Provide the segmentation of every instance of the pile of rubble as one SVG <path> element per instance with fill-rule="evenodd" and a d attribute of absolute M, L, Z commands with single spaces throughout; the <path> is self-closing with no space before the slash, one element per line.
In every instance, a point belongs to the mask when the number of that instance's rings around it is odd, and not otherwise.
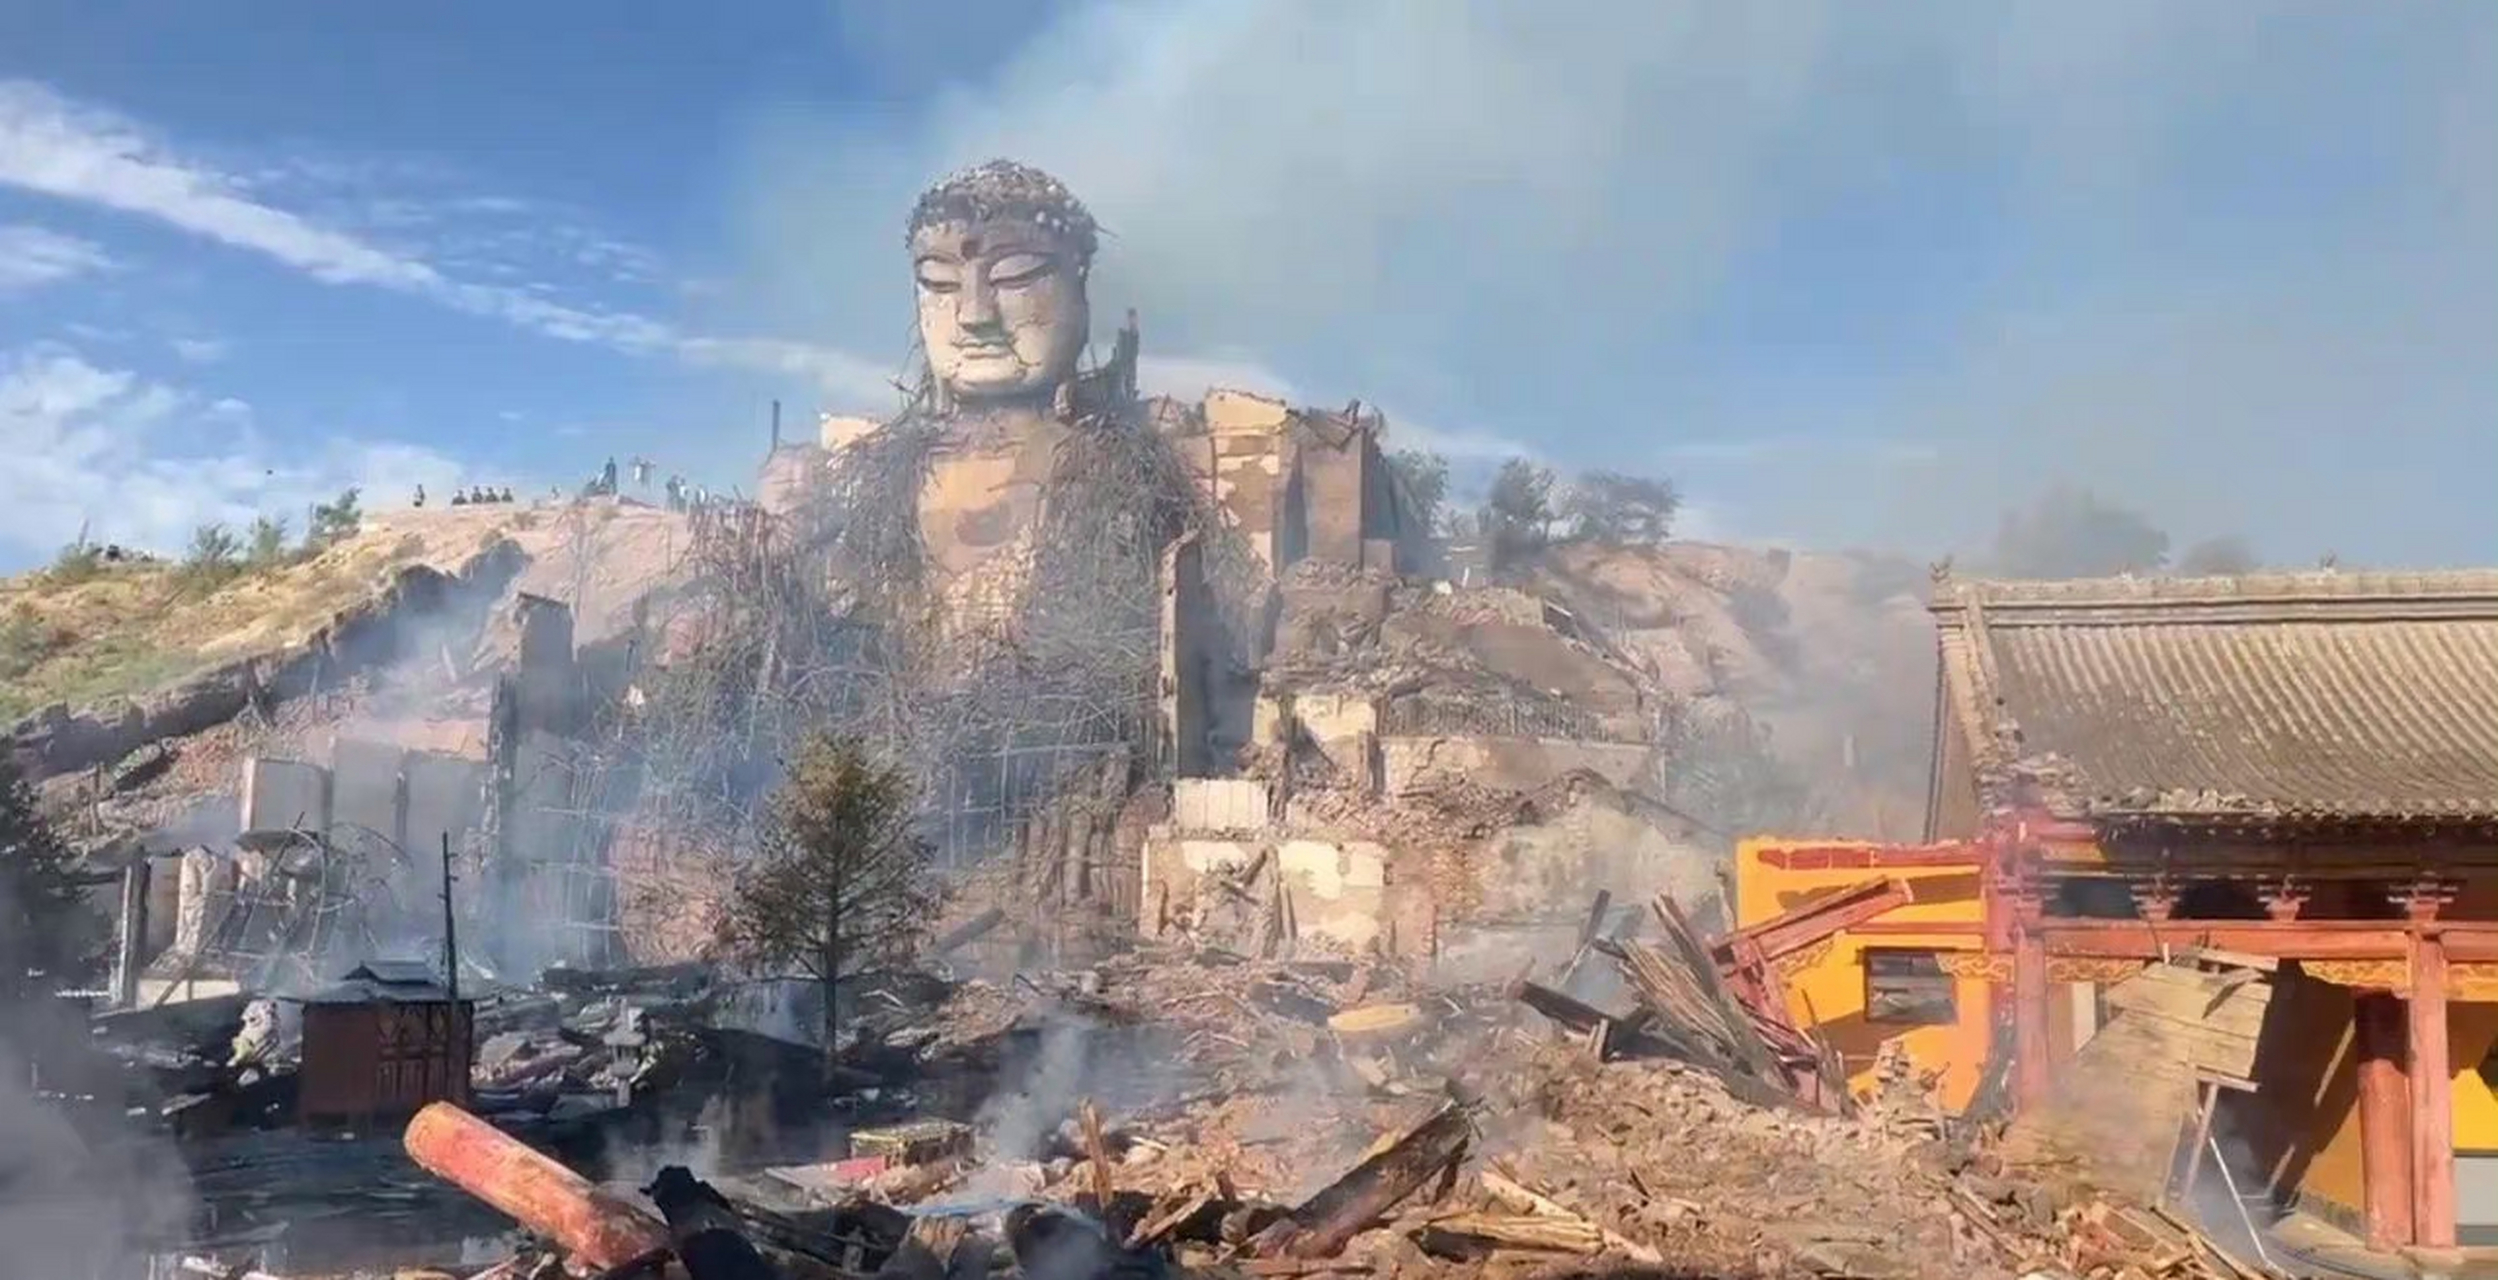
<path fill-rule="evenodd" d="M 493 1270 L 497 1280 L 567 1257 L 576 1270 L 656 1274 L 670 1258 L 695 1280 L 740 1276 L 949 1278 L 1012 1272 L 1052 1280 L 1178 1272 L 1228 1276 L 1582 1274 L 1595 1266 L 1691 1277 L 2162 1276 L 2228 1280 L 2262 1274 L 2173 1218 L 2004 1166 L 1989 1129 L 1946 1119 L 1905 1059 L 1886 1060 L 1870 1098 L 1833 1088 L 1830 1058 L 1789 1043 L 1707 956 L 1725 948 L 1678 934 L 1664 905 L 1655 940 L 1594 936 L 1560 970 L 1502 988 L 1434 989 L 1385 964 L 1349 958 L 1254 960 L 1216 951 L 1142 948 L 1085 970 L 962 984 L 925 1009 L 894 1001 L 859 1049 L 907 1078 L 1021 1035 L 1081 1034 L 1093 1043 L 1073 1077 L 997 1095 L 952 1119 L 852 1133 L 849 1160 L 702 1179 L 678 1167 L 643 1187 L 597 1187 L 440 1103 L 410 1128 L 411 1154 L 517 1218 L 549 1243 Z M 1579 973 L 1610 959 L 1629 1006 L 1583 1001 Z M 721 1269 L 724 1246 L 751 1270 Z"/>

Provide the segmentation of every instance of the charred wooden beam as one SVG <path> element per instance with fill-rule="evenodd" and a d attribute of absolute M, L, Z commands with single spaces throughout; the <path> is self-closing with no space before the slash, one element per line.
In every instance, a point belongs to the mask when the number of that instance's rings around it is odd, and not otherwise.
<path fill-rule="evenodd" d="M 980 913 L 936 940 L 933 945 L 932 955 L 942 957 L 991 933 L 1007 919 L 1003 909 L 992 907 Z"/>
<path fill-rule="evenodd" d="M 600 1270 L 617 1268 L 671 1246 L 670 1234 L 662 1223 L 453 1104 L 435 1101 L 411 1119 L 402 1141 L 414 1163 L 458 1186 L 554 1242 L 583 1265 Z"/>
<path fill-rule="evenodd" d="M 685 1167 L 672 1165 L 661 1169 L 646 1192 L 666 1217 L 674 1251 L 691 1280 L 780 1280 L 779 1272 L 764 1257 L 747 1235 L 739 1211 L 710 1184 L 692 1175 Z"/>
<path fill-rule="evenodd" d="M 1294 1229 L 1283 1251 L 1302 1259 L 1336 1254 L 1355 1235 L 1463 1158 L 1475 1132 L 1469 1109 L 1452 1102 L 1294 1209 L 1288 1221 Z"/>
<path fill-rule="evenodd" d="M 1582 1039 L 1592 1036 L 1600 1026 L 1606 1026 L 1603 1041 L 1607 1051 L 1617 1057 L 1665 1056 L 1687 1061 L 1714 1061 L 1714 1057 L 1684 1040 L 1643 1025 L 1629 1025 L 1624 1018 L 1540 983 L 1523 981 L 1514 985 L 1512 993 L 1516 1000 Z"/>

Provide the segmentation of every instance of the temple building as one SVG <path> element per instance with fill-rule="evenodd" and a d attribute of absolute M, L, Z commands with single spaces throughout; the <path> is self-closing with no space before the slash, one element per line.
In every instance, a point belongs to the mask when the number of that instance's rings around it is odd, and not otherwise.
<path fill-rule="evenodd" d="M 1751 841 L 1738 853 L 1737 914 L 1746 924 L 1818 895 L 1855 890 L 1877 909 L 1788 971 L 1790 999 L 1865 1080 L 1881 1047 L 1896 1041 L 1941 1079 L 1946 1102 L 1970 1103 L 1996 1062 L 2019 1108 L 2043 1108 L 2108 1068 L 2090 1057 L 2117 988 L 2159 961 L 2217 955 L 2261 971 L 2266 989 L 2244 1076 L 2213 1077 L 2205 1121 L 2239 1143 L 2242 1187 L 2387 1248 L 2498 1240 L 2498 661 L 2498 570 L 2420 573 L 2312 573 L 2031 583 L 1937 580 L 1933 601 L 1941 655 L 1927 845 L 1897 846 Z"/>

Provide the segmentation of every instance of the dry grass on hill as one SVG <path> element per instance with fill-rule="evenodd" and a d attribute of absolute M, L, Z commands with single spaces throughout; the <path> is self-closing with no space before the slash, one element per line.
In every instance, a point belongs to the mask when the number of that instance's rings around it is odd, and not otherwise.
<path fill-rule="evenodd" d="M 69 555 L 52 567 L 0 581 L 0 726 L 59 702 L 76 707 L 147 692 L 219 664 L 300 645 L 342 610 L 386 587 L 398 570 L 423 562 L 447 569 L 503 535 L 526 511 L 507 507 L 484 519 L 472 516 L 420 530 L 381 520 L 315 554 L 297 554 L 268 565 L 236 564 L 215 572 L 177 562 L 81 562 Z"/>

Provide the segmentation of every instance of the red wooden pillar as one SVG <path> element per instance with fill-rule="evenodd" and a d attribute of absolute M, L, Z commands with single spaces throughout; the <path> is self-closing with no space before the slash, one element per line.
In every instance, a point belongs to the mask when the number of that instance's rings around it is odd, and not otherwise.
<path fill-rule="evenodd" d="M 2046 946 L 2041 928 L 2044 902 L 2034 877 L 2025 876 L 2015 884 L 2012 902 L 2014 935 L 2013 998 L 2015 1009 L 2016 1099 L 2023 1110 L 2045 1102 L 2052 1085 L 2049 996 Z"/>
<path fill-rule="evenodd" d="M 2410 944 L 2411 999 L 2409 1024 L 2413 1214 L 2416 1242 L 2423 1247 L 2450 1248 L 2456 1243 L 2456 1202 L 2454 1178 L 2451 1078 L 2448 1041 L 2447 966 L 2444 943 L 2432 923 L 2416 926 Z"/>
<path fill-rule="evenodd" d="M 2411 1166 L 2411 1098 L 2406 1073 L 2407 1032 L 2402 1001 L 2391 993 L 2379 991 L 2358 994 L 2354 1008 L 2366 1234 L 2369 1247 L 2387 1251 L 2414 1242 Z"/>
<path fill-rule="evenodd" d="M 1980 894 L 1984 948 L 1989 958 L 2010 956 L 2013 948 L 2013 927 L 2007 882 L 2011 874 L 2010 844 L 2003 842 L 2001 836 L 1991 833 L 1982 839 Z M 2012 1004 L 2011 983 L 1991 978 L 1987 986 L 1987 1011 L 1990 1053 L 2011 1018 Z"/>

